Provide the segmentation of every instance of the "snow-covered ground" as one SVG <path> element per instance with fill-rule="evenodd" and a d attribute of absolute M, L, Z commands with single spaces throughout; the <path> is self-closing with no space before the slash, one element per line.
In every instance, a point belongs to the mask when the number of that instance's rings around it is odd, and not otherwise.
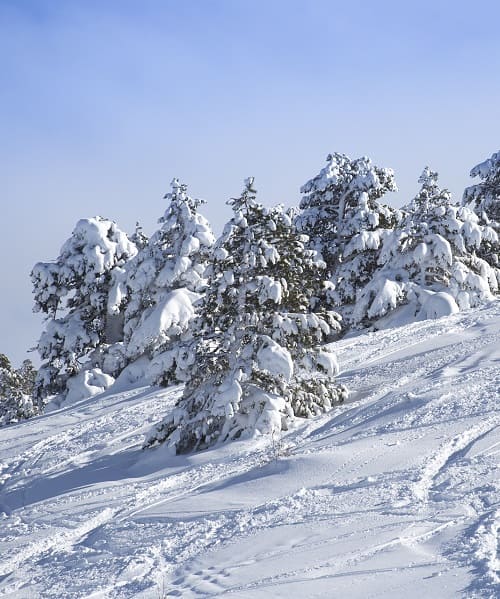
<path fill-rule="evenodd" d="M 351 389 L 351 401 L 312 421 L 303 421 L 280 439 L 236 442 L 194 455 L 171 457 L 164 448 L 142 451 L 144 433 L 171 408 L 181 389 L 138 389 L 107 393 L 0 431 L 0 597 L 35 598 L 126 598 L 199 597 L 278 598 L 348 597 L 353 598 L 500 597 L 499 523 L 500 519 L 500 301 L 484 308 L 398 328 L 355 336 L 335 344 L 342 372 L 339 378 Z"/>

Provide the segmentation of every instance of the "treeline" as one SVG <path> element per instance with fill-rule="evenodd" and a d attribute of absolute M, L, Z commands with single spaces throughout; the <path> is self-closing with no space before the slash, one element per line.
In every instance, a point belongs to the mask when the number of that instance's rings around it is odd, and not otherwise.
<path fill-rule="evenodd" d="M 229 201 L 234 214 L 216 241 L 207 220 L 199 212 L 202 202 L 188 196 L 186 186 L 174 179 L 159 229 L 148 239 L 139 227 L 129 237 L 112 221 L 99 217 L 80 220 L 54 262 L 36 264 L 32 273 L 35 309 L 47 315 L 46 325 L 37 347 L 43 363 L 34 382 L 33 413 L 42 411 L 47 402 L 63 398 L 71 402 L 98 393 L 118 380 L 122 385 L 186 383 L 177 407 L 151 432 L 147 445 L 167 440 L 176 451 L 188 451 L 240 436 L 284 430 L 293 418 L 314 415 L 345 399 L 347 391 L 335 382 L 337 363 L 328 342 L 352 327 L 385 326 L 392 321 L 442 316 L 492 300 L 499 288 L 500 156 L 499 152 L 470 171 L 478 182 L 465 190 L 461 203 L 455 203 L 447 190 L 439 187 L 437 173 L 426 167 L 419 180 L 420 192 L 400 210 L 383 203 L 387 193 L 397 190 L 393 170 L 373 165 L 367 157 L 352 160 L 343 154 L 328 155 L 326 166 L 301 188 L 302 198 L 299 208 L 265 207 L 258 202 L 253 179 L 247 179 L 241 196 Z"/>

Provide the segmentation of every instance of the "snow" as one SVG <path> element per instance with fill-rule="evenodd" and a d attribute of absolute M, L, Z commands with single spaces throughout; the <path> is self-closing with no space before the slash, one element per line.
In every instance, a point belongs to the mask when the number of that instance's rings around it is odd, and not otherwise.
<path fill-rule="evenodd" d="M 376 294 L 367 313 L 369 317 L 387 314 L 388 311 L 396 308 L 398 300 L 401 295 L 401 285 L 391 280 L 385 280 L 381 289 Z"/>
<path fill-rule="evenodd" d="M 99 394 L 114 383 L 114 378 L 104 373 L 98 368 L 91 369 L 83 371 L 68 380 L 68 391 L 65 397 L 66 406 L 68 405 Z"/>
<path fill-rule="evenodd" d="M 377 250 L 380 246 L 380 242 L 381 232 L 377 230 L 375 231 L 362 231 L 361 233 L 354 235 L 351 241 L 347 245 L 343 254 L 347 257 L 356 252 L 361 252 L 370 249 Z M 369 215 L 373 217 L 377 215 Z"/>
<path fill-rule="evenodd" d="M 431 246 L 432 252 L 437 261 L 443 264 L 451 265 L 453 261 L 453 256 L 451 248 L 450 243 L 439 234 L 428 235 L 427 239 L 431 242 Z"/>
<path fill-rule="evenodd" d="M 500 152 L 492 154 L 492 157 L 475 166 L 470 172 L 470 177 L 479 177 L 482 179 L 486 179 L 490 172 L 496 163 L 500 162 Z"/>
<path fill-rule="evenodd" d="M 271 277 L 265 275 L 263 276 L 257 276 L 256 281 L 259 287 L 259 303 L 264 304 L 266 301 L 270 300 L 277 304 L 281 304 L 283 297 L 283 287 L 280 281 L 275 280 Z"/>
<path fill-rule="evenodd" d="M 101 217 L 95 217 L 79 220 L 76 225 L 71 237 L 65 242 L 61 249 L 61 255 L 68 257 L 63 267 L 80 274 L 82 270 L 82 261 L 86 261 L 86 278 L 88 283 L 92 283 L 96 275 L 112 269 L 116 265 L 116 256 L 124 256 L 133 257 L 137 251 L 133 243 L 127 238 L 126 234 L 117 228 L 115 223 Z"/>
<path fill-rule="evenodd" d="M 419 290 L 419 300 L 421 307 L 417 315 L 417 318 L 424 319 L 439 318 L 459 312 L 459 308 L 452 296 L 445 292 L 434 292 L 427 290 Z"/>
<path fill-rule="evenodd" d="M 283 414 L 286 409 L 286 403 L 283 398 L 276 395 L 263 392 L 259 389 L 256 388 L 252 398 L 256 402 L 263 403 L 264 407 L 260 415 L 257 420 L 255 427 L 256 431 L 265 434 L 269 434 L 279 436 L 282 426 Z"/>
<path fill-rule="evenodd" d="M 377 598 L 496 598 L 499 590 L 500 457 L 500 301 L 486 306 L 396 328 L 354 334 L 328 346 L 337 356 L 342 370 L 337 380 L 350 388 L 350 401 L 310 420 L 295 419 L 287 432 L 237 441 L 192 455 L 172 456 L 165 446 L 142 451 L 144 436 L 159 416 L 170 412 L 183 388 L 127 387 L 125 380 L 97 395 L 0 430 L 0 598 L 76 598 L 236 597 L 240 599 L 326 597 Z M 268 396 L 271 417 L 277 414 L 275 397 Z"/>
<path fill-rule="evenodd" d="M 172 291 L 149 312 L 140 322 L 132 334 L 127 349 L 128 353 L 132 356 L 141 354 L 149 347 L 167 339 L 171 335 L 178 335 L 180 331 L 185 330 L 194 313 L 193 303 L 200 298 L 199 294 L 192 292 L 185 288 L 180 288 Z"/>
<path fill-rule="evenodd" d="M 268 372 L 272 375 L 281 375 L 286 381 L 290 381 L 293 375 L 293 360 L 288 350 L 280 345 L 268 336 L 263 335 L 263 343 L 257 352 L 257 362 L 260 369 Z"/>
<path fill-rule="evenodd" d="M 222 386 L 216 396 L 214 413 L 224 415 L 229 418 L 234 415 L 234 406 L 238 406 L 240 402 L 242 394 L 241 386 L 237 380 L 232 380 L 227 384 Z"/>
<path fill-rule="evenodd" d="M 332 352 L 320 350 L 315 357 L 316 362 L 325 373 L 331 376 L 337 375 L 339 371 L 339 366 L 337 356 Z"/>

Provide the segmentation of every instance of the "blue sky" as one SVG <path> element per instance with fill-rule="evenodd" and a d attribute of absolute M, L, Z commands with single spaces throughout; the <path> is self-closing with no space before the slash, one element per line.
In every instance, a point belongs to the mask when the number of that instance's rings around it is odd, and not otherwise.
<path fill-rule="evenodd" d="M 262 202 L 294 205 L 300 200 L 299 187 L 321 169 L 328 152 L 339 151 L 355 157 L 368 154 L 378 165 L 394 167 L 401 192 L 386 201 L 399 205 L 408 201 L 417 190 L 416 180 L 426 163 L 440 172 L 441 184 L 460 197 L 471 167 L 500 149 L 500 34 L 500 4 L 490 0 L 477 4 L 435 0 L 416 3 L 385 1 L 262 0 L 92 1 L 0 0 L 0 178 L 3 220 L 0 274 L 2 289 L 0 309 L 1 350 L 19 364 L 42 331 L 41 319 L 31 314 L 30 270 L 34 262 L 54 259 L 79 218 L 98 214 L 116 220 L 123 229 L 132 230 L 137 219 L 150 234 L 165 208 L 162 198 L 173 175 L 188 183 L 191 194 L 208 199 L 204 211 L 218 233 L 230 214 L 224 201 L 240 192 L 244 177 L 254 175 Z"/>

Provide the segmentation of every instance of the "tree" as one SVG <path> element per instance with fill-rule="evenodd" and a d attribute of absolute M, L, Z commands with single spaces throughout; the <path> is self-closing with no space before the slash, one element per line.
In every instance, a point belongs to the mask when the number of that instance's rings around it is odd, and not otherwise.
<path fill-rule="evenodd" d="M 392 169 L 376 167 L 367 157 L 352 160 L 343 154 L 334 153 L 327 157 L 328 165 L 300 189 L 304 195 L 300 204 L 301 211 L 295 220 L 298 228 L 309 236 L 312 248 L 317 250 L 326 262 L 328 275 L 334 287 L 331 297 L 340 310 L 344 319 L 349 322 L 353 304 L 358 290 L 368 282 L 377 266 L 378 257 L 384 239 L 399 220 L 399 212 L 378 202 L 386 192 L 397 190 Z"/>
<path fill-rule="evenodd" d="M 471 307 L 491 298 L 498 289 L 495 270 L 476 253 L 482 248 L 484 241 L 490 238 L 492 231 L 489 227 L 479 224 L 477 216 L 470 209 L 453 204 L 450 192 L 438 186 L 438 173 L 426 167 L 419 179 L 421 187 L 417 195 L 404 210 L 404 217 L 399 225 L 385 238 L 377 269 L 368 283 L 358 291 L 356 304 L 353 314 L 353 322 L 359 325 L 366 325 L 402 304 L 413 304 L 413 316 L 441 316 L 454 311 Z"/>
<path fill-rule="evenodd" d="M 339 318 L 336 313 L 312 309 L 324 265 L 306 245 L 307 238 L 298 233 L 289 214 L 280 207 L 267 209 L 257 202 L 252 178 L 246 180 L 243 195 L 230 201 L 234 214 L 215 246 L 212 262 L 208 271 L 209 285 L 193 327 L 193 363 L 183 395 L 173 413 L 157 426 L 146 444 L 151 445 L 167 440 L 178 453 L 208 447 L 216 443 L 258 433 L 270 433 L 283 430 L 294 416 L 310 416 L 327 409 L 346 396 L 345 388 L 334 384 L 336 368 L 335 356 L 319 346 L 332 330 L 339 331 Z"/>
<path fill-rule="evenodd" d="M 159 219 L 161 227 L 126 266 L 118 284 L 123 286 L 123 291 L 113 294 L 113 312 L 124 314 L 124 361 L 128 363 L 144 355 L 155 361 L 152 367 L 152 382 L 171 383 L 180 377 L 182 347 L 180 343 L 181 336 L 186 332 L 194 312 L 193 304 L 200 298 L 206 287 L 205 271 L 215 239 L 208 222 L 197 210 L 203 201 L 188 196 L 187 186 L 174 179 L 171 184 L 171 192 L 164 196 L 170 203 L 163 217 Z"/>
<path fill-rule="evenodd" d="M 0 354 L 0 426 L 17 422 L 23 419 L 29 418 L 37 413 L 37 406 L 33 404 L 32 396 L 36 372 L 30 360 L 25 360 L 20 368 L 16 370 L 12 366 L 8 357 L 4 354 Z"/>
<path fill-rule="evenodd" d="M 21 366 L 17 371 L 20 379 L 20 388 L 23 394 L 27 396 L 31 396 L 34 390 L 37 373 L 37 371 L 30 359 L 24 359 Z"/>
<path fill-rule="evenodd" d="M 485 161 L 475 166 L 470 173 L 471 177 L 477 177 L 482 181 L 465 189 L 462 201 L 463 205 L 473 210 L 482 224 L 488 225 L 494 233 L 484 240 L 481 255 L 491 266 L 498 267 L 500 248 L 499 240 L 500 232 L 500 152 L 497 152 Z"/>
<path fill-rule="evenodd" d="M 36 346 L 43 361 L 35 385 L 35 395 L 39 400 L 64 391 L 68 379 L 75 375 L 88 365 L 93 350 L 101 344 L 114 343 L 122 334 L 122 322 L 108 308 L 108 298 L 113 272 L 136 254 L 136 247 L 114 222 L 98 216 L 93 218 L 79 220 L 70 238 L 64 244 L 56 262 L 36 263 L 31 274 L 35 299 L 34 311 L 47 314 L 47 326 Z"/>

